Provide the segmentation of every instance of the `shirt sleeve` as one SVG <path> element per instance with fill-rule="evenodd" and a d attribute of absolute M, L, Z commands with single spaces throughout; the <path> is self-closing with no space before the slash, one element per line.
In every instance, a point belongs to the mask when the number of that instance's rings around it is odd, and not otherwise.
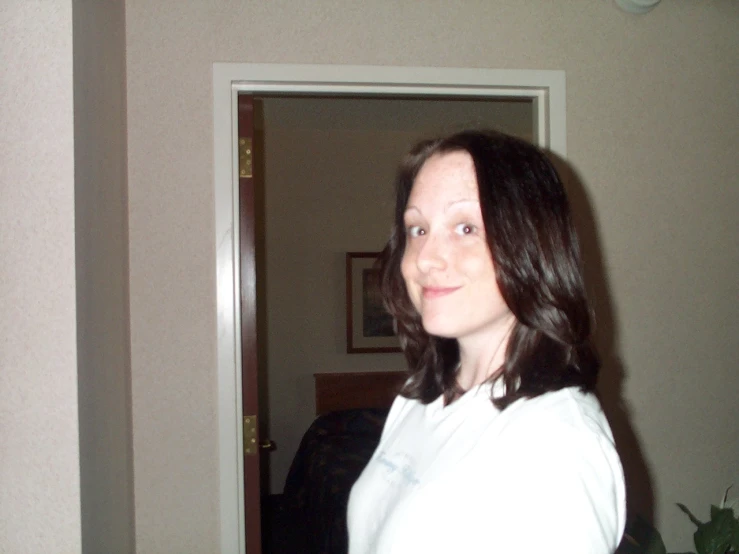
<path fill-rule="evenodd" d="M 592 429 L 574 427 L 566 422 L 534 420 L 513 424 L 498 437 L 487 456 L 489 463 L 477 468 L 476 475 L 483 477 L 474 492 L 473 510 L 465 536 L 469 539 L 469 546 L 459 551 L 516 554 L 587 554 L 612 554 L 616 549 L 623 533 L 625 506 L 623 474 L 618 456 L 609 434 Z"/>

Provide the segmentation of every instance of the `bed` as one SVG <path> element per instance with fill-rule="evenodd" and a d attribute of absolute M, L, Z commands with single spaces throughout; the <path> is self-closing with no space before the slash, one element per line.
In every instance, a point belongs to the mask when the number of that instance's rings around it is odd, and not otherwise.
<path fill-rule="evenodd" d="M 405 372 L 359 372 L 355 373 L 319 373 L 314 375 L 315 385 L 316 418 L 304 434 L 287 476 L 283 494 L 268 497 L 263 511 L 265 554 L 345 554 L 347 550 L 346 509 L 350 489 L 364 468 L 378 443 L 387 413 L 405 378 Z"/>

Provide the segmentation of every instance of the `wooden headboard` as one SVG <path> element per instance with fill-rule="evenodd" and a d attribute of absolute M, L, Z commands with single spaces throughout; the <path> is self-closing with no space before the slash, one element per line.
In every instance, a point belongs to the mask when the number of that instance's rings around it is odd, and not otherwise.
<path fill-rule="evenodd" d="M 394 400 L 407 377 L 406 372 L 400 371 L 382 372 L 314 373 L 315 387 L 316 415 L 320 415 L 333 411 L 360 408 L 389 408 Z"/>

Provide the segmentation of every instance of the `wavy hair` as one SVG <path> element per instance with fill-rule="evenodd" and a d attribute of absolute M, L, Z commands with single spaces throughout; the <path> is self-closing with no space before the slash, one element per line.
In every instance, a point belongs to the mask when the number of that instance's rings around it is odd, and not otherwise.
<path fill-rule="evenodd" d="M 400 394 L 428 404 L 442 394 L 448 403 L 460 392 L 457 382 L 459 352 L 457 340 L 429 335 L 424 329 L 419 314 L 411 302 L 400 269 L 406 245 L 404 213 L 415 179 L 424 163 L 432 156 L 461 151 L 470 154 L 474 164 L 485 231 L 501 295 L 516 319 L 508 342 L 502 367 L 491 378 L 503 380 L 505 394 L 491 398 L 494 405 L 501 410 L 520 398 L 530 398 L 565 387 L 576 386 L 585 391 L 594 390 L 600 364 L 591 339 L 591 312 L 586 298 L 579 244 L 563 185 L 553 165 L 542 150 L 522 140 L 494 131 L 464 131 L 450 136 L 419 142 L 405 157 L 398 170 L 396 180 L 396 206 L 391 236 L 380 258 L 381 286 L 386 307 L 394 319 L 411 375 Z"/>

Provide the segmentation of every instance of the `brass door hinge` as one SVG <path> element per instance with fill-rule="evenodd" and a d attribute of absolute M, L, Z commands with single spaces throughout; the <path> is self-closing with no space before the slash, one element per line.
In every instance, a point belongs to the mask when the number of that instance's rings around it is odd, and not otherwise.
<path fill-rule="evenodd" d="M 239 137 L 239 178 L 251 178 L 253 174 L 253 159 L 252 138 Z"/>
<path fill-rule="evenodd" d="M 243 417 L 243 439 L 244 455 L 254 455 L 258 453 L 257 436 L 257 415 L 248 415 Z"/>

